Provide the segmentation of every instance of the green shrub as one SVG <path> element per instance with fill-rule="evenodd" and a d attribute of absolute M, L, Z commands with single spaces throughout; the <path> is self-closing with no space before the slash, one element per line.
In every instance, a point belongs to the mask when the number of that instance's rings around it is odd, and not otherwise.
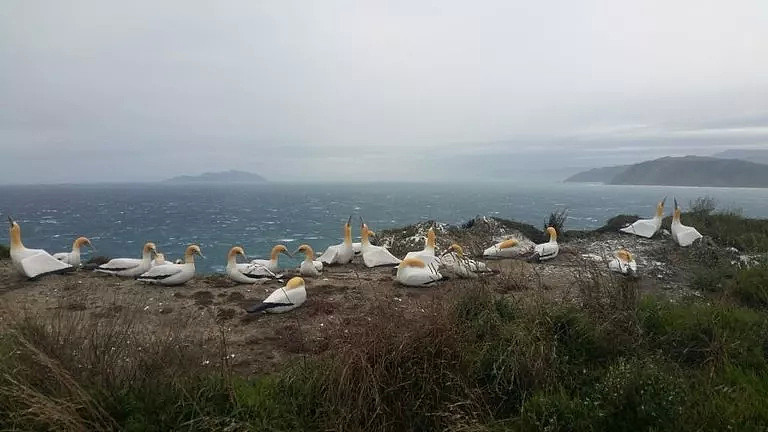
<path fill-rule="evenodd" d="M 4 245 L 0 245 L 0 259 L 6 259 L 10 258 L 10 251 L 8 247 Z"/>
<path fill-rule="evenodd" d="M 731 287 L 730 294 L 744 305 L 763 309 L 768 308 L 768 265 L 762 265 L 739 271 L 736 275 L 735 279 Z"/>
<path fill-rule="evenodd" d="M 766 367 L 765 345 L 768 340 L 766 332 L 766 316 L 753 310 L 717 303 L 712 304 L 692 303 L 676 304 L 651 298 L 643 300 L 639 313 L 640 325 L 648 338 L 647 342 L 651 348 L 660 350 L 677 362 L 699 366 L 706 365 L 717 367 L 728 364 L 759 369 Z"/>

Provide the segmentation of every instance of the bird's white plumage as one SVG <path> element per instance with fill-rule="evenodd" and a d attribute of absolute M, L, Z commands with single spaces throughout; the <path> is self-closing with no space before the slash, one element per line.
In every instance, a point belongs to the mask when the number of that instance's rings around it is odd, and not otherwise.
<path fill-rule="evenodd" d="M 321 275 L 321 271 L 317 267 L 313 261 L 305 261 L 307 260 L 301 262 L 299 269 L 299 273 L 303 276 L 316 277 Z"/>
<path fill-rule="evenodd" d="M 455 249 L 455 245 L 453 245 L 449 251 L 440 258 L 441 269 L 448 273 L 460 278 L 477 278 L 480 273 L 487 273 L 492 272 L 485 263 L 467 258 L 463 255 L 463 251 Z"/>
<path fill-rule="evenodd" d="M 279 288 L 274 291 L 258 306 L 248 312 L 264 310 L 271 313 L 282 313 L 290 311 L 300 306 L 306 301 L 307 295 L 305 283 L 302 278 L 293 278 L 283 287 Z"/>
<path fill-rule="evenodd" d="M 73 243 L 72 250 L 69 252 L 56 253 L 52 255 L 56 259 L 72 266 L 76 268 L 79 268 L 81 264 L 81 245 L 86 244 L 90 246 L 91 245 L 90 240 L 84 237 L 78 237 Z"/>
<path fill-rule="evenodd" d="M 239 255 L 245 255 L 244 249 L 237 247 L 233 247 L 228 254 L 227 263 L 225 269 L 226 275 L 232 280 L 238 283 L 244 284 L 259 283 L 278 278 L 279 276 L 262 266 L 258 266 L 250 263 L 237 263 L 235 258 Z"/>
<path fill-rule="evenodd" d="M 683 225 L 681 221 L 681 211 L 675 199 L 675 207 L 673 215 L 673 220 L 671 226 L 671 233 L 675 242 L 682 247 L 687 247 L 703 237 L 694 227 Z"/>
<path fill-rule="evenodd" d="M 97 267 L 94 271 L 125 277 L 136 277 L 148 271 L 152 266 L 152 253 L 156 250 L 154 244 L 146 243 L 142 251 L 142 259 L 126 258 L 115 258 Z"/>
<path fill-rule="evenodd" d="M 623 274 L 625 275 L 636 274 L 637 270 L 637 262 L 633 259 L 629 261 L 624 260 L 618 257 L 615 257 L 609 262 L 608 266 L 611 271 Z"/>
<path fill-rule="evenodd" d="M 21 230 L 19 225 L 9 218 L 10 226 L 9 230 L 10 244 L 10 254 L 13 266 L 19 273 L 28 278 L 33 279 L 49 274 L 66 272 L 74 270 L 74 267 L 55 258 L 43 249 L 29 249 L 24 246 L 21 240 Z"/>
<path fill-rule="evenodd" d="M 423 286 L 435 283 L 443 277 L 435 265 L 427 265 L 421 260 L 417 258 L 409 258 L 401 262 L 398 266 L 395 278 L 398 283 L 408 286 Z"/>
<path fill-rule="evenodd" d="M 517 258 L 526 256 L 530 254 L 534 246 L 533 242 L 527 239 L 514 238 L 510 238 L 493 245 L 483 251 L 483 256 L 487 258 Z M 517 243 L 513 246 L 506 246 L 513 242 Z"/>
<path fill-rule="evenodd" d="M 557 242 L 557 233 L 555 229 L 551 227 L 546 229 L 550 236 L 550 240 L 545 243 L 535 245 L 534 250 L 534 258 L 539 261 L 545 261 L 550 260 L 556 257 L 559 253 L 559 246 Z"/>
<path fill-rule="evenodd" d="M 138 277 L 137 280 L 148 283 L 169 286 L 180 285 L 185 283 L 193 278 L 195 273 L 194 254 L 199 254 L 199 247 L 195 253 L 195 245 L 188 247 L 185 256 L 185 262 L 182 264 L 169 263 L 153 267 Z"/>
<path fill-rule="evenodd" d="M 361 226 L 362 242 L 361 251 L 364 263 L 367 267 L 388 266 L 398 265 L 401 261 L 401 260 L 394 256 L 383 246 L 379 246 L 371 245 L 368 236 L 369 231 L 366 225 Z"/>
<path fill-rule="evenodd" d="M 646 238 L 652 238 L 660 229 L 662 225 L 662 217 L 657 217 L 657 216 L 650 219 L 640 219 L 626 227 L 620 229 L 619 231 L 622 232 L 639 236 Z"/>
<path fill-rule="evenodd" d="M 344 227 L 344 241 L 340 244 L 329 246 L 325 251 L 318 259 L 319 262 L 330 265 L 341 264 L 348 264 L 352 259 L 354 255 L 354 250 L 351 235 L 350 221 L 348 220 Z M 318 271 L 322 271 L 321 267 Z"/>

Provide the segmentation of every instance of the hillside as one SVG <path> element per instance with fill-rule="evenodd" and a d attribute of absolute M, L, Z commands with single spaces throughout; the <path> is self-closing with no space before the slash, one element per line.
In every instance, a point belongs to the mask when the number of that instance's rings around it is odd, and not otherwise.
<path fill-rule="evenodd" d="M 722 187 L 756 187 L 761 188 L 768 187 L 768 165 L 735 159 L 725 159 L 709 157 L 686 156 L 684 157 L 666 157 L 623 167 L 611 167 L 596 169 L 577 174 L 567 179 L 568 182 L 592 182 L 599 181 L 607 184 L 618 185 L 648 185 Z"/>
<path fill-rule="evenodd" d="M 179 184 L 192 183 L 264 183 L 268 180 L 257 174 L 248 172 L 233 170 L 228 171 L 204 173 L 196 176 L 187 175 L 179 176 L 168 179 L 163 182 L 167 183 Z"/>
<path fill-rule="evenodd" d="M 713 157 L 725 159 L 736 159 L 753 162 L 755 163 L 768 164 L 768 150 L 754 149 L 732 149 L 714 154 Z"/>
<path fill-rule="evenodd" d="M 616 166 L 590 169 L 590 170 L 578 173 L 564 180 L 566 182 L 591 183 L 609 183 L 614 177 L 627 169 L 629 165 L 622 165 Z"/>

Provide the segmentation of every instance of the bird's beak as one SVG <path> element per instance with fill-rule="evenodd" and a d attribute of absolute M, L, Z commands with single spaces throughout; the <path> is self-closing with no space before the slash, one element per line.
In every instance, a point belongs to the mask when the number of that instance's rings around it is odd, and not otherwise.
<path fill-rule="evenodd" d="M 292 257 L 294 255 L 299 253 L 301 251 L 299 249 L 295 250 L 291 255 L 288 255 Z"/>
<path fill-rule="evenodd" d="M 291 258 L 293 258 L 293 254 L 292 254 L 286 250 L 282 251 L 282 253 Z"/>
<path fill-rule="evenodd" d="M 204 259 L 206 258 L 201 252 L 197 252 L 197 254 L 201 257 L 199 258 Z"/>
<path fill-rule="evenodd" d="M 364 219 L 361 217 L 363 216 L 359 216 L 360 222 L 361 222 L 361 226 L 362 228 L 365 224 Z"/>
<path fill-rule="evenodd" d="M 674 206 L 676 210 L 678 207 L 678 203 L 675 197 L 674 200 Z"/>
<path fill-rule="evenodd" d="M 661 204 L 663 206 L 664 206 L 667 198 L 667 196 L 665 196 L 662 201 Z"/>
<path fill-rule="evenodd" d="M 12 226 L 13 226 L 14 221 L 13 220 L 9 215 L 8 217 L 9 225 Z"/>
<path fill-rule="evenodd" d="M 350 215 L 347 222 L 347 225 L 351 225 L 352 215 Z"/>

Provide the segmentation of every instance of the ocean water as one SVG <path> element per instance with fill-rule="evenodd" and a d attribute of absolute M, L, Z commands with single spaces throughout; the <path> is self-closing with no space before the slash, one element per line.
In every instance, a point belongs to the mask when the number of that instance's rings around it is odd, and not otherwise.
<path fill-rule="evenodd" d="M 569 208 L 568 229 L 597 228 L 609 218 L 620 213 L 652 216 L 656 201 L 668 195 L 668 213 L 674 196 L 683 206 L 700 196 L 712 196 L 721 208 L 740 209 L 745 216 L 768 218 L 768 189 L 635 186 L 616 186 L 554 183 L 550 184 L 497 183 L 489 184 L 277 184 L 228 186 L 194 185 L 174 186 L 158 184 L 108 185 L 0 186 L 0 213 L 4 220 L 8 214 L 20 222 L 25 245 L 54 252 L 69 250 L 75 237 L 81 235 L 91 238 L 99 254 L 114 257 L 139 257 L 143 242 L 154 241 L 169 259 L 180 258 L 189 243 L 198 243 L 207 257 L 196 264 L 201 273 L 223 272 L 227 252 L 232 245 L 243 245 L 250 257 L 267 257 L 273 244 L 284 243 L 291 251 L 306 242 L 318 252 L 342 240 L 341 224 L 354 213 L 353 236 L 359 236 L 357 215 L 362 215 L 374 231 L 431 219 L 449 223 L 461 223 L 477 215 L 495 216 L 522 221 L 541 227 L 553 209 Z M 0 242 L 8 244 L 8 231 L 0 229 Z M 299 260 L 287 260 L 284 265 L 295 264 Z"/>

